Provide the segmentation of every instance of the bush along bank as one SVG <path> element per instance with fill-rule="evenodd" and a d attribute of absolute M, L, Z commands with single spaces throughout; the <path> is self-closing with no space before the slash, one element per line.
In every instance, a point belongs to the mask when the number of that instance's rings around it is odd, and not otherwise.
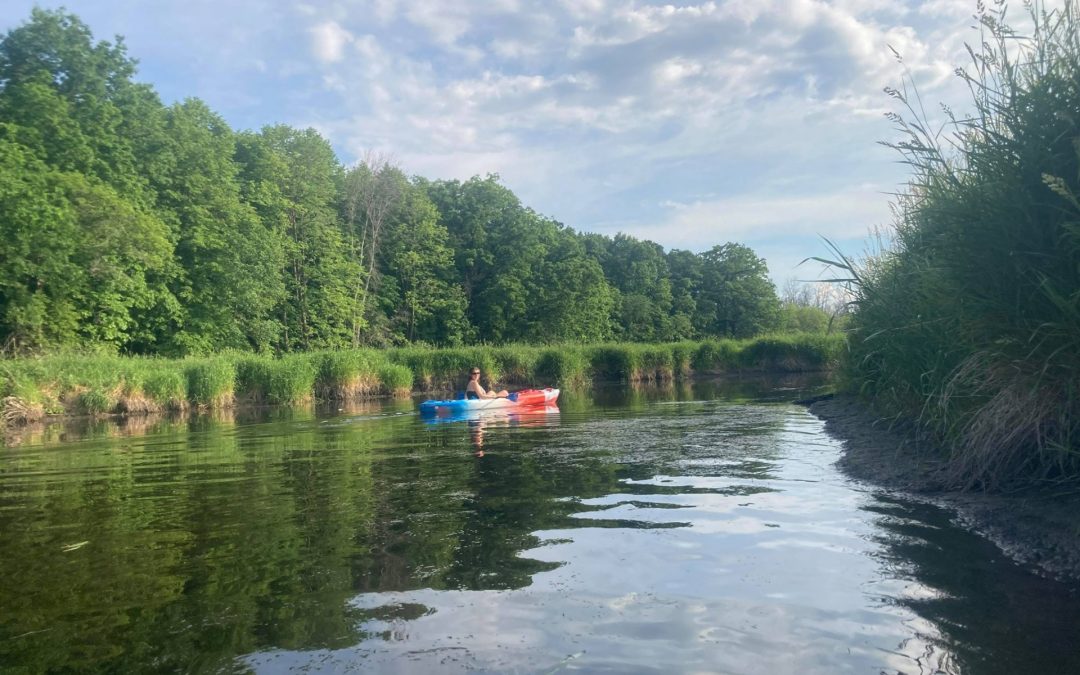
<path fill-rule="evenodd" d="M 897 219 L 889 249 L 862 264 L 836 261 L 850 271 L 855 310 L 850 321 L 850 387 L 867 397 L 884 416 L 914 424 L 943 451 L 948 484 L 955 488 L 1013 489 L 1025 486 L 1080 482 L 1080 154 L 1080 2 L 1067 0 L 1061 9 L 1045 13 L 1034 5 L 1032 35 L 1022 39 L 1003 24 L 1005 10 L 996 5 L 979 10 L 986 41 L 972 50 L 973 67 L 960 73 L 973 94 L 973 116 L 954 120 L 948 140 L 929 131 L 933 126 L 920 113 L 922 103 L 905 91 L 891 91 L 912 119 L 892 118 L 906 137 L 895 145 L 914 172 L 908 191 L 897 201 Z"/>
<path fill-rule="evenodd" d="M 593 381 L 652 382 L 702 375 L 753 372 L 801 372 L 829 370 L 838 364 L 847 342 L 840 335 L 788 334 L 745 340 L 715 340 L 658 344 L 622 343 L 618 344 L 541 346 L 521 345 L 435 349 L 415 346 L 383 350 L 346 350 L 287 355 L 279 358 L 247 353 L 226 353 L 204 358 L 169 359 L 69 353 L 0 361 L 0 412 L 6 425 L 23 423 L 54 415 L 124 414 L 224 408 L 239 404 L 301 404 L 313 401 L 343 401 L 376 396 L 406 396 L 416 392 L 448 392 L 464 387 L 466 370 L 478 365 L 491 386 L 539 386 L 582 387 Z"/>

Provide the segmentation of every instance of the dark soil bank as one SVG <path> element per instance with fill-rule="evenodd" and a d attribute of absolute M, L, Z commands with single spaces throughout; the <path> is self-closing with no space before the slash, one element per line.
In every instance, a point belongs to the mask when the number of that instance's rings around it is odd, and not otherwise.
<path fill-rule="evenodd" d="M 1009 494 L 996 494 L 947 490 L 941 477 L 943 466 L 931 448 L 924 447 L 913 435 L 890 430 L 863 404 L 854 398 L 839 396 L 811 402 L 809 406 L 811 412 L 825 421 L 827 431 L 844 442 L 844 453 L 838 464 L 844 472 L 855 478 L 878 484 L 887 489 L 900 491 L 954 510 L 960 522 L 990 539 L 1010 557 L 1022 563 L 1031 565 L 1046 574 L 1075 584 L 1080 581 L 1080 494 L 1076 487 Z"/>

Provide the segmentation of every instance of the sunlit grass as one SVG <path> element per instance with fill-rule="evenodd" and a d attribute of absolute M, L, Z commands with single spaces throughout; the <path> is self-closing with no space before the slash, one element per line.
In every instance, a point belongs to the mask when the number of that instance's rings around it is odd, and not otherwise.
<path fill-rule="evenodd" d="M 521 386 L 580 388 L 594 381 L 665 382 L 699 373 L 706 375 L 754 370 L 811 370 L 831 367 L 840 337 L 797 335 L 738 341 L 685 342 L 653 345 L 634 343 L 595 345 L 515 345 L 442 349 L 418 346 L 385 350 L 366 349 L 317 352 L 276 357 L 231 351 L 210 357 L 177 360 L 96 354 L 61 353 L 49 356 L 0 361 L 2 414 L 7 424 L 31 421 L 49 414 L 100 414 L 155 412 L 187 409 L 223 409 L 238 403 L 263 404 L 299 404 L 314 400 L 343 402 L 373 396 L 404 396 L 416 391 L 450 392 L 463 390 L 471 367 L 481 368 L 485 385 L 499 388 Z"/>

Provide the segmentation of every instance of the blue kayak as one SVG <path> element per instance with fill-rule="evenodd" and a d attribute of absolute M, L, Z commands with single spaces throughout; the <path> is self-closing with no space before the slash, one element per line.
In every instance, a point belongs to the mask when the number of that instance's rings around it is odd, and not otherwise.
<path fill-rule="evenodd" d="M 464 398 L 443 400 L 430 400 L 422 402 L 419 407 L 421 414 L 427 415 L 446 414 L 473 411 L 505 409 L 515 409 L 529 407 L 553 405 L 559 396 L 560 390 L 549 388 L 539 390 L 524 390 L 512 393 L 507 398 L 471 399 Z"/>

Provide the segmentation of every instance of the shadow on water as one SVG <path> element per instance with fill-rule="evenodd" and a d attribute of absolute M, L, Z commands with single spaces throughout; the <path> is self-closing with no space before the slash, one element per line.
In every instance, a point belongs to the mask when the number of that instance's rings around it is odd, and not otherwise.
<path fill-rule="evenodd" d="M 950 525 L 949 515 L 937 506 L 876 494 L 874 502 L 863 509 L 873 515 L 877 530 L 871 539 L 882 545 L 876 556 L 882 567 L 879 601 L 906 608 L 933 629 L 920 636 L 927 639 L 927 663 L 942 659 L 950 672 L 979 673 L 1076 673 L 1080 660 L 1080 597 L 1075 590 L 1038 576 L 1004 558 L 1000 551 L 984 538 Z"/>
<path fill-rule="evenodd" d="M 817 390 L 820 380 L 734 380 L 566 392 L 557 412 L 469 417 L 426 424 L 410 401 L 310 409 L 259 409 L 162 421 L 137 429 L 109 423 L 24 442 L 0 455 L 0 659 L 11 672 L 86 670 L 126 671 L 337 670 L 360 667 L 391 672 L 427 672 L 431 668 L 534 671 L 566 666 L 598 671 L 835 672 L 848 669 L 918 672 L 923 666 L 963 673 L 1064 672 L 1080 663 L 1073 649 L 1078 599 L 1002 560 L 989 544 L 950 525 L 946 514 L 927 506 L 864 492 L 831 468 L 839 448 L 803 410 L 782 403 Z"/>

